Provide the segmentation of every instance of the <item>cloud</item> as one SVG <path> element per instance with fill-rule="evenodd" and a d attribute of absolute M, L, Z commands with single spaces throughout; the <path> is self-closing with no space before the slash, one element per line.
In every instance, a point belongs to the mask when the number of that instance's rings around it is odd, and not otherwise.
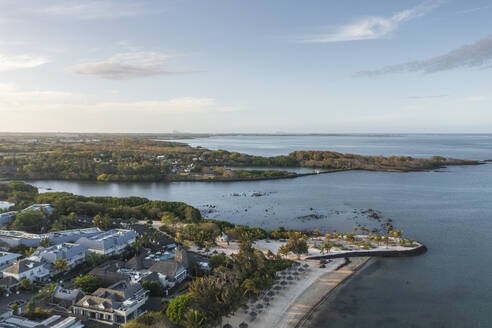
<path fill-rule="evenodd" d="M 447 95 L 425 95 L 423 96 L 409 96 L 405 98 L 410 99 L 414 99 L 418 100 L 423 99 L 427 99 L 444 98 L 449 96 Z"/>
<path fill-rule="evenodd" d="M 170 60 L 179 56 L 155 52 L 141 52 L 132 52 L 117 54 L 106 60 L 82 63 L 68 68 L 67 71 L 72 73 L 86 75 L 104 79 L 119 80 L 129 79 L 152 76 L 161 75 L 185 73 L 186 72 L 173 71 L 168 69 L 167 65 Z"/>
<path fill-rule="evenodd" d="M 239 107 L 233 106 L 225 106 L 218 104 L 213 98 L 202 98 L 186 97 L 167 100 L 140 101 L 130 102 L 113 101 L 105 102 L 89 102 L 81 95 L 66 92 L 52 91 L 24 91 L 18 90 L 13 84 L 0 84 L 0 112 L 5 111 L 12 111 L 28 113 L 38 113 L 59 112 L 66 113 L 70 112 L 100 114 L 98 113 L 137 114 L 169 114 L 202 113 L 214 113 L 235 111 L 239 110 Z"/>
<path fill-rule="evenodd" d="M 144 8 L 144 2 L 132 2 L 121 0 L 117 1 L 101 0 L 96 1 L 92 0 L 74 0 L 70 1 L 65 1 L 60 4 L 49 6 L 43 9 L 44 13 L 52 15 L 90 20 L 94 19 L 117 18 L 136 16 L 147 12 Z"/>
<path fill-rule="evenodd" d="M 16 55 L 12 56 L 4 55 L 0 54 L 0 71 L 4 71 L 20 69 L 31 68 L 37 67 L 49 62 L 48 58 L 36 56 L 30 55 Z"/>
<path fill-rule="evenodd" d="M 435 2 L 433 3 L 425 3 L 410 9 L 404 10 L 397 13 L 390 17 L 385 17 L 375 16 L 365 17 L 349 24 L 340 26 L 327 33 L 301 38 L 300 43 L 323 43 L 349 41 L 379 39 L 389 35 L 397 29 L 402 23 L 422 16 L 439 6 L 439 3 Z"/>
<path fill-rule="evenodd" d="M 427 74 L 440 72 L 464 67 L 473 68 L 485 68 L 485 65 L 489 62 L 492 57 L 492 35 L 471 44 L 462 46 L 447 53 L 442 55 L 418 61 L 413 61 L 401 64 L 386 66 L 382 68 L 374 70 L 368 70 L 357 72 L 355 76 L 370 77 L 389 74 L 408 72 L 422 72 Z"/>

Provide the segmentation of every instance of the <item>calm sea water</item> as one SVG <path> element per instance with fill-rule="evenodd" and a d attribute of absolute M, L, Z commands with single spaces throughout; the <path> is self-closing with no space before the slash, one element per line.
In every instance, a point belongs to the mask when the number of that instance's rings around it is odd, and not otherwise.
<path fill-rule="evenodd" d="M 492 210 L 492 164 L 476 166 L 453 167 L 433 172 L 406 173 L 356 172 L 343 172 L 285 180 L 227 183 L 149 183 L 145 184 L 89 183 L 37 181 L 36 186 L 86 195 L 141 196 L 153 199 L 186 201 L 210 213 L 206 216 L 273 229 L 280 225 L 297 229 L 320 228 L 325 231 L 349 229 L 357 222 L 371 225 L 372 221 L 361 214 L 360 210 L 371 208 L 378 210 L 383 216 L 392 218 L 397 226 L 403 229 L 406 236 L 423 242 L 430 248 L 427 253 L 419 257 L 378 259 L 324 304 L 307 327 L 492 327 L 492 258 L 491 254 Z M 284 154 L 296 149 L 328 149 L 343 152 L 379 155 L 409 155 L 417 157 L 439 155 L 471 159 L 492 159 L 492 135 L 403 135 L 397 136 L 270 137 L 222 137 L 189 140 L 192 144 L 214 149 L 219 148 L 262 155 Z M 311 214 L 318 214 L 320 219 L 298 218 Z M 254 191 L 264 192 L 262 197 L 252 197 Z"/>

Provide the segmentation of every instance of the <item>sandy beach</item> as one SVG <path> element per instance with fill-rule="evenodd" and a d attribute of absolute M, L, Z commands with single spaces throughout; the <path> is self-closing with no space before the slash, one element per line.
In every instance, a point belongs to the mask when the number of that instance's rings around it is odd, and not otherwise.
<path fill-rule="evenodd" d="M 241 309 L 233 316 L 224 319 L 222 325 L 229 324 L 233 327 L 237 327 L 244 322 L 248 324 L 248 327 L 273 327 L 284 328 L 299 327 L 303 320 L 317 304 L 324 300 L 331 291 L 342 282 L 366 263 L 370 258 L 364 257 L 362 258 L 354 258 L 347 264 L 337 270 L 341 266 L 345 263 L 346 259 L 335 259 L 328 263 L 325 268 L 319 268 L 319 261 L 301 261 L 301 267 L 307 264 L 306 270 L 300 273 L 298 280 L 294 279 L 283 288 L 278 290 L 274 288 L 272 290 L 275 294 L 270 300 L 268 306 L 261 309 L 257 308 L 258 304 L 262 303 L 261 296 L 259 301 L 254 303 L 248 302 L 248 310 Z M 257 316 L 250 316 L 251 311 L 257 312 Z"/>

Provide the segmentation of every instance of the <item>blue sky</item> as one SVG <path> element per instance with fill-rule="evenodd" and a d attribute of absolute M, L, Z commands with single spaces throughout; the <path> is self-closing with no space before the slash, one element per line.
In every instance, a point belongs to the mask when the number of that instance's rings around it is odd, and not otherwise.
<path fill-rule="evenodd" d="M 97 0 L 22 0 L 0 0 L 0 131 L 25 132 L 170 132 L 176 130 L 190 132 L 315 132 L 326 133 L 361 132 L 457 132 L 492 133 L 491 91 L 492 55 L 492 4 L 488 1 L 434 1 L 388 0 L 360 1 L 170 0 L 153 1 Z"/>

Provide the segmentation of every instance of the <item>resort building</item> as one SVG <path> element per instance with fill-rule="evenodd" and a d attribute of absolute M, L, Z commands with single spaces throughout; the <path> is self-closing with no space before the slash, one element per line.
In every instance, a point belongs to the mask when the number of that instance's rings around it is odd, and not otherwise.
<path fill-rule="evenodd" d="M 174 259 L 170 259 L 162 260 L 155 262 L 148 270 L 148 271 L 156 274 L 160 282 L 164 287 L 171 288 L 180 283 L 188 276 L 189 261 L 188 254 L 180 245 L 176 249 Z"/>
<path fill-rule="evenodd" d="M 89 272 L 89 274 L 93 275 L 99 279 L 106 284 L 113 284 L 124 280 L 128 280 L 130 278 L 125 273 L 121 273 L 120 270 L 124 265 L 124 262 L 117 260 L 113 260 L 102 264 L 96 267 Z"/>
<path fill-rule="evenodd" d="M 85 296 L 84 292 L 78 289 L 66 289 L 60 286 L 55 287 L 55 288 L 51 297 L 53 303 L 60 305 L 64 307 L 67 307 L 75 305 L 81 298 Z"/>
<path fill-rule="evenodd" d="M 77 244 L 68 243 L 64 243 L 44 248 L 38 248 L 28 259 L 39 262 L 45 262 L 49 263 L 54 264 L 56 260 L 61 259 L 65 259 L 69 268 L 72 268 L 78 264 L 85 262 L 87 250 L 87 248 L 81 245 Z"/>
<path fill-rule="evenodd" d="M 84 326 L 77 318 L 69 316 L 70 317 L 65 317 L 58 315 L 54 315 L 44 320 L 39 322 L 30 320 L 24 317 L 15 316 L 11 316 L 0 321 L 0 328 L 83 328 Z"/>
<path fill-rule="evenodd" d="M 2 246 L 8 248 L 23 245 L 30 247 L 37 247 L 43 239 L 49 239 L 51 243 L 55 244 L 68 243 L 72 243 L 81 238 L 93 236 L 102 233 L 98 228 L 88 228 L 86 229 L 77 229 L 58 231 L 41 234 L 36 234 L 19 231 L 12 231 L 0 230 L 0 247 Z"/>
<path fill-rule="evenodd" d="M 14 264 L 2 270 L 3 276 L 4 278 L 11 277 L 19 281 L 26 278 L 32 281 L 37 280 L 41 280 L 49 276 L 50 272 L 46 266 L 42 262 L 37 262 L 26 259 L 22 259 L 14 262 Z"/>
<path fill-rule="evenodd" d="M 107 231 L 91 237 L 83 237 L 78 239 L 76 243 L 85 246 L 88 250 L 90 252 L 96 253 L 102 255 L 112 255 L 121 253 L 126 246 L 136 241 L 136 234 L 133 230 L 115 229 L 111 230 Z"/>
<path fill-rule="evenodd" d="M 1 252 L 0 250 L 0 270 L 1 270 L 12 265 L 21 255 L 20 254 L 5 252 Z"/>
<path fill-rule="evenodd" d="M 163 260 L 154 263 L 148 270 L 149 271 L 156 274 L 158 279 L 162 286 L 167 288 L 171 288 L 180 283 L 187 277 L 187 270 L 179 263 L 173 260 Z"/>
<path fill-rule="evenodd" d="M 17 213 L 17 211 L 9 211 L 11 212 L 0 213 L 0 227 L 3 227 L 8 225 L 12 223 L 14 220 Z"/>
<path fill-rule="evenodd" d="M 52 213 L 54 209 L 51 205 L 52 204 L 34 204 L 24 209 L 23 210 L 23 211 L 30 210 L 41 211 L 45 213 L 50 214 Z"/>
<path fill-rule="evenodd" d="M 126 281 L 121 281 L 107 288 L 100 288 L 91 295 L 86 295 L 73 306 L 73 313 L 78 316 L 87 318 L 101 323 L 121 325 L 140 316 L 146 312 L 143 308 L 148 299 L 149 292 L 143 288 L 140 284 L 133 284 Z"/>

